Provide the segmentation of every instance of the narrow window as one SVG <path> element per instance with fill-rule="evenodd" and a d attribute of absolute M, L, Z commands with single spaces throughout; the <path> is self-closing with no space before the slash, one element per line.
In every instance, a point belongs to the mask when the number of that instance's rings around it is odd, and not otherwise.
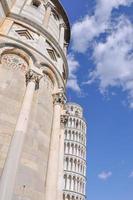
<path fill-rule="evenodd" d="M 57 62 L 57 59 L 55 53 L 52 49 L 47 49 L 48 53 L 53 61 Z"/>
<path fill-rule="evenodd" d="M 58 21 L 59 21 L 59 17 L 57 13 L 54 11 L 52 11 L 52 14 L 55 20 Z"/>
<path fill-rule="evenodd" d="M 24 29 L 22 30 L 16 30 L 16 32 L 17 34 L 25 39 L 31 40 L 35 40 L 34 39 L 28 30 Z"/>
<path fill-rule="evenodd" d="M 41 5 L 41 1 L 39 0 L 32 0 L 32 5 L 37 8 Z"/>

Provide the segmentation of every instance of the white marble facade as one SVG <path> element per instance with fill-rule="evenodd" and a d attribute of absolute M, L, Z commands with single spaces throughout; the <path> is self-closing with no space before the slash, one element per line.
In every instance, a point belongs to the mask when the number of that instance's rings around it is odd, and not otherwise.
<path fill-rule="evenodd" d="M 1 0 L 0 3 L 0 200 L 62 200 L 63 196 L 63 178 L 64 138 L 65 108 L 66 99 L 65 94 L 66 85 L 68 74 L 68 67 L 66 55 L 70 37 L 70 28 L 67 16 L 61 4 L 58 0 Z"/>
<path fill-rule="evenodd" d="M 66 109 L 69 114 L 68 120 L 65 127 L 65 133 L 64 131 L 65 136 L 64 149 L 64 189 L 63 200 L 85 200 L 86 198 L 86 191 L 85 193 L 86 185 L 86 125 L 85 121 L 83 117 L 83 112 L 82 107 L 74 103 L 69 103 L 66 105 Z"/>

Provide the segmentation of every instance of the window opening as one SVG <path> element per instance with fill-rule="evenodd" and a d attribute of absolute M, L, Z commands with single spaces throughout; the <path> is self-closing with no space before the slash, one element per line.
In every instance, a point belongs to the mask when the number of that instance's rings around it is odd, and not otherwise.
<path fill-rule="evenodd" d="M 57 59 L 55 53 L 52 49 L 47 49 L 49 56 L 50 54 L 51 59 L 57 62 Z"/>
<path fill-rule="evenodd" d="M 39 0 L 32 0 L 32 5 L 36 7 L 37 8 L 41 5 L 41 1 Z"/>
<path fill-rule="evenodd" d="M 28 30 L 24 29 L 25 30 L 16 30 L 17 34 L 18 34 L 22 37 L 29 40 L 34 40 L 34 39 Z"/>

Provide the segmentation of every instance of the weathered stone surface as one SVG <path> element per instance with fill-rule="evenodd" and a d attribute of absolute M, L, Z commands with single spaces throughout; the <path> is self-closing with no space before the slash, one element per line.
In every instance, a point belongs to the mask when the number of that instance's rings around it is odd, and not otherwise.
<path fill-rule="evenodd" d="M 62 91 L 62 97 L 64 98 L 65 85 L 67 78 L 67 63 L 64 49 L 65 45 L 68 40 L 69 26 L 60 29 L 60 24 L 68 22 L 65 12 L 58 1 L 39 1 L 42 3 L 39 6 L 33 5 L 32 0 L 23 1 L 21 0 L 1 0 L 0 5 L 0 199 L 3 200 L 56 200 L 57 186 L 57 182 L 63 177 L 58 177 L 58 171 L 60 163 L 59 152 L 59 145 L 64 142 L 62 138 L 60 141 L 60 115 L 63 109 L 64 101 L 55 103 L 53 99 L 54 95 Z M 47 183 L 54 181 L 54 190 L 53 192 Z M 62 192 L 62 188 L 58 188 L 58 192 Z M 49 198 L 46 199 L 46 193 Z M 63 158 L 63 151 L 61 157 Z"/>

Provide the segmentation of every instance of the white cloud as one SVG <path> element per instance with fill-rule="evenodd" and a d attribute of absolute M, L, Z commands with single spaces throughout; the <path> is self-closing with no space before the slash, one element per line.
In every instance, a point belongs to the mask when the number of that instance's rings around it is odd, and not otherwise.
<path fill-rule="evenodd" d="M 95 16 L 101 20 L 99 21 L 108 21 L 111 16 L 112 10 L 114 9 L 118 9 L 120 5 L 121 6 L 129 6 L 133 1 L 131 0 L 110 0 L 112 1 L 104 0 L 97 0 L 97 3 L 95 12 Z"/>
<path fill-rule="evenodd" d="M 129 178 L 133 178 L 133 171 L 132 171 L 129 176 Z"/>
<path fill-rule="evenodd" d="M 80 52 L 84 53 L 89 47 L 90 46 L 89 42 L 91 42 L 94 37 L 95 37 L 101 32 L 105 29 L 106 25 L 102 24 L 101 24 L 99 28 L 97 27 L 97 23 L 94 16 L 90 17 L 88 16 L 89 15 L 85 16 L 83 20 L 78 22 L 73 25 L 72 30 L 72 43 L 73 47 L 72 47 L 74 51 Z"/>
<path fill-rule="evenodd" d="M 101 172 L 98 176 L 99 179 L 104 180 L 104 181 L 108 179 L 112 176 L 112 172 L 108 171 L 110 172 L 106 172 L 105 171 Z"/>
<path fill-rule="evenodd" d="M 104 94 L 110 87 L 118 87 L 122 89 L 127 95 L 127 97 L 130 108 L 133 108 L 133 38 L 132 40 L 133 32 L 133 26 L 130 20 L 119 12 L 119 17 L 112 16 L 112 11 L 115 9 L 119 9 L 120 6 L 131 6 L 133 0 L 110 0 L 112 1 L 104 0 L 96 0 L 96 4 L 93 16 L 88 14 L 83 18 L 75 23 L 72 28 L 72 48 L 74 52 L 86 53 L 86 51 L 91 47 L 93 54 L 93 59 L 95 66 L 94 70 L 89 74 L 89 80 L 86 82 L 89 84 L 93 83 L 94 81 L 98 81 L 99 85 L 100 92 Z M 100 40 L 101 33 L 105 33 L 106 35 L 104 39 L 104 42 Z M 73 82 L 77 85 L 77 83 Z M 72 84 L 75 88 L 74 84 Z"/>
<path fill-rule="evenodd" d="M 80 88 L 76 79 L 69 79 L 67 85 L 67 87 L 72 89 L 73 91 L 80 92 Z"/>
<path fill-rule="evenodd" d="M 74 24 L 72 28 L 72 34 L 73 50 L 79 52 L 84 53 L 90 46 L 90 44 L 94 38 L 99 36 L 100 34 L 105 32 L 109 27 L 110 26 L 110 22 L 111 16 L 113 9 L 118 9 L 120 5 L 125 6 L 129 6 L 133 1 L 133 0 L 110 0 L 112 1 L 106 0 L 97 0 L 96 6 L 95 8 L 94 15 L 90 16 L 89 14 L 87 15 L 82 19 Z"/>
<path fill-rule="evenodd" d="M 96 65 L 96 69 L 90 73 L 90 80 L 87 82 L 89 83 L 93 82 L 95 80 L 99 80 L 100 87 L 99 85 L 99 87 L 101 92 L 103 92 L 111 86 L 115 87 L 113 86 L 121 87 L 124 92 L 125 90 L 128 94 L 128 97 L 131 109 L 132 107 L 133 109 L 133 38 L 132 40 L 133 32 L 133 26 L 130 22 L 130 21 L 125 18 L 122 17 L 119 21 L 119 23 L 116 28 L 116 29 L 112 31 L 112 34 L 108 36 L 106 42 L 102 43 L 98 43 L 95 47 L 93 56 L 94 56 L 95 63 Z"/>
<path fill-rule="evenodd" d="M 69 74 L 69 78 L 68 80 L 67 87 L 72 89 L 73 90 L 77 92 L 81 92 L 80 86 L 79 86 L 77 78 L 76 73 L 79 67 L 79 63 L 78 62 L 75 58 L 73 54 L 69 54 L 68 57 Z"/>

